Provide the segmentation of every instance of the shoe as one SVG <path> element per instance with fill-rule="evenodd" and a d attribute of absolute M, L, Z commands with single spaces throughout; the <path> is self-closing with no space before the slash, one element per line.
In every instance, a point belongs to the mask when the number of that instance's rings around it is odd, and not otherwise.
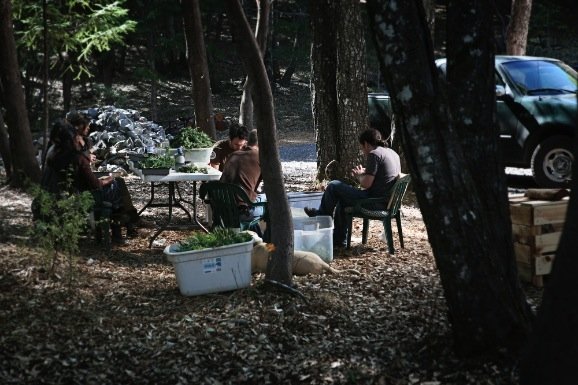
<path fill-rule="evenodd" d="M 310 217 L 316 217 L 318 214 L 318 210 L 314 208 L 305 207 L 304 210 L 307 216 Z"/>

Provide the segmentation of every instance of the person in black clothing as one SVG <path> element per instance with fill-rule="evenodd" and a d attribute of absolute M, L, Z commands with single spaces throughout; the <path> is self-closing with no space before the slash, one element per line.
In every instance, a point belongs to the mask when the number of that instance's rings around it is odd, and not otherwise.
<path fill-rule="evenodd" d="M 127 226 L 127 236 L 135 235 L 135 226 L 139 221 L 139 217 L 130 197 L 130 194 L 123 179 L 106 176 L 99 178 L 95 176 L 91 168 L 89 159 L 85 153 L 81 152 L 76 139 L 77 133 L 70 123 L 58 121 L 53 127 L 50 137 L 53 143 L 47 157 L 41 179 L 41 187 L 59 199 L 65 192 L 74 193 L 89 191 L 99 200 L 109 202 L 119 218 Z M 120 225 L 112 226 L 114 242 L 121 243 L 122 239 Z"/>

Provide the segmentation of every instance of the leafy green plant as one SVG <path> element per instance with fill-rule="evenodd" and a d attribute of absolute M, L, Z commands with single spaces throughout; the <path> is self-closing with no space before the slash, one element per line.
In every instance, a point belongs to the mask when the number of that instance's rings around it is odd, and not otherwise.
<path fill-rule="evenodd" d="M 212 248 L 239 243 L 247 242 L 253 238 L 250 234 L 243 232 L 239 233 L 232 229 L 228 228 L 222 228 L 218 227 L 210 233 L 198 232 L 180 242 L 176 251 L 179 252 L 205 249 Z"/>
<path fill-rule="evenodd" d="M 42 249 L 46 251 L 43 261 L 48 271 L 52 274 L 59 257 L 66 256 L 69 270 L 69 283 L 72 279 L 74 263 L 79 249 L 79 238 L 88 225 L 87 220 L 88 215 L 94 203 L 93 197 L 90 192 L 77 193 L 66 193 L 58 197 L 44 190 L 40 186 L 36 185 L 31 188 L 31 193 L 33 197 L 33 209 L 37 217 L 31 230 L 31 239 Z"/>
<path fill-rule="evenodd" d="M 139 162 L 141 168 L 169 168 L 173 167 L 175 163 L 173 157 L 167 154 L 160 155 L 159 153 L 155 155 L 150 155 L 146 158 Z"/>
<path fill-rule="evenodd" d="M 213 146 L 214 142 L 207 134 L 196 128 L 190 126 L 182 129 L 180 131 L 177 135 L 171 142 L 171 147 L 182 147 L 186 149 L 201 148 L 208 148 Z"/>
<path fill-rule="evenodd" d="M 208 174 L 208 168 L 206 167 L 202 167 L 192 164 L 188 164 L 183 166 L 179 167 L 178 171 L 180 172 L 187 173 L 197 173 Z"/>

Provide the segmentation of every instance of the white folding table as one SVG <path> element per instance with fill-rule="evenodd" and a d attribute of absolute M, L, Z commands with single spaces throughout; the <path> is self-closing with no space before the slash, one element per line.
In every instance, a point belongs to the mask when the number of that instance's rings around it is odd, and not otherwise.
<path fill-rule="evenodd" d="M 159 234 L 166 230 L 181 230 L 199 227 L 205 231 L 209 231 L 202 224 L 199 219 L 197 213 L 196 199 L 197 193 L 197 182 L 220 180 L 221 172 L 211 167 L 207 167 L 207 173 L 192 173 L 172 172 L 166 175 L 161 175 L 143 174 L 141 170 L 137 169 L 133 169 L 136 175 L 140 177 L 142 181 L 151 183 L 151 190 L 150 199 L 139 212 L 139 215 L 150 207 L 168 207 L 168 220 L 164 225 L 157 229 L 150 239 L 149 248 L 152 247 L 153 241 L 157 238 Z M 172 224 L 172 212 L 174 207 L 178 207 L 187 214 L 192 225 L 187 226 Z M 193 182 L 193 193 L 192 202 L 182 198 L 178 185 L 179 182 Z M 167 184 L 169 189 L 168 202 L 157 202 L 155 196 L 155 185 Z M 182 205 L 182 201 L 193 206 L 193 215 Z"/>

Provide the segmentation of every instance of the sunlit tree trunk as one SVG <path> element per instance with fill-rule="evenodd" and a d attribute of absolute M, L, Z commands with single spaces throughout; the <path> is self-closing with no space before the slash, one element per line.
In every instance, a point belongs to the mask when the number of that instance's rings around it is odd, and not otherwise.
<path fill-rule="evenodd" d="M 392 101 L 416 193 L 443 286 L 454 337 L 456 351 L 462 355 L 474 355 L 504 348 L 516 351 L 523 345 L 529 332 L 532 316 L 517 278 L 511 243 L 499 231 L 510 231 L 504 201 L 503 171 L 491 162 L 481 173 L 480 179 L 474 175 L 482 165 L 471 162 L 466 157 L 477 159 L 498 156 L 495 144 L 489 138 L 495 132 L 483 132 L 492 126 L 491 113 L 477 111 L 483 109 L 477 102 L 492 110 L 490 98 L 494 91 L 486 79 L 493 79 L 493 69 L 490 64 L 489 38 L 485 25 L 490 23 L 483 8 L 489 6 L 475 1 L 449 2 L 448 14 L 451 19 L 449 33 L 456 33 L 450 49 L 456 51 L 448 54 L 452 63 L 450 82 L 464 73 L 481 83 L 468 82 L 464 85 L 450 84 L 450 92 L 462 91 L 460 105 L 453 99 L 450 113 L 443 103 L 443 96 L 434 62 L 433 49 L 421 0 L 398 2 L 396 8 L 388 7 L 389 1 L 368 0 L 369 18 L 378 46 L 378 53 L 385 69 L 385 79 Z M 477 142 L 489 145 L 487 149 L 474 148 Z M 460 26 L 456 25 L 455 18 L 461 15 Z M 489 186 L 480 186 L 482 177 Z M 459 129 L 469 131 L 460 135 Z"/>
<path fill-rule="evenodd" d="M 268 200 L 268 206 L 272 220 L 268 223 L 271 229 L 271 241 L 276 247 L 267 266 L 266 279 L 288 285 L 292 285 L 293 225 L 282 175 L 282 171 L 277 142 L 276 126 L 272 92 L 259 47 L 245 16 L 239 0 L 226 0 L 229 18 L 239 49 L 239 54 L 246 72 L 253 82 L 253 90 L 252 94 L 255 110 L 255 116 L 258 129 L 258 136 L 261 167 Z"/>
<path fill-rule="evenodd" d="M 198 0 L 182 0 L 183 15 L 185 34 L 187 45 L 187 57 L 189 69 L 191 75 L 196 124 L 200 129 L 214 139 L 216 134 L 213 111 L 211 87 L 205 46 L 200 7 Z"/>
<path fill-rule="evenodd" d="M 268 28 L 270 16 L 271 4 L 272 0 L 256 0 L 256 3 L 258 12 L 255 35 L 262 57 L 264 56 L 267 49 L 267 44 Z M 253 111 L 254 109 L 251 94 L 253 86 L 249 77 L 247 75 L 243 88 L 243 92 L 240 105 L 239 123 L 250 129 L 259 127 L 254 127 L 253 116 Z"/>
<path fill-rule="evenodd" d="M 318 179 L 324 179 L 324 169 L 330 161 L 337 158 L 337 144 L 335 138 L 337 137 L 338 125 L 336 82 L 335 69 L 337 60 L 336 55 L 337 51 L 335 35 L 333 31 L 335 16 L 335 3 L 329 0 L 310 1 L 310 16 L 312 32 L 311 57 L 311 99 L 314 130 L 316 135 L 317 153 Z"/>
<path fill-rule="evenodd" d="M 364 130 L 368 128 L 368 108 L 366 79 L 365 34 L 366 19 L 362 17 L 361 5 L 359 1 L 353 0 L 341 0 L 338 16 L 337 60 L 336 82 L 338 123 L 337 141 L 339 167 L 338 168 L 338 175 L 342 177 L 349 177 L 352 168 L 361 162 L 361 154 L 358 139 L 358 135 Z"/>
<path fill-rule="evenodd" d="M 512 55 L 526 55 L 527 40 L 532 4 L 532 0 L 512 0 L 511 17 L 507 30 L 506 44 L 507 54 Z"/>
<path fill-rule="evenodd" d="M 13 174 L 10 182 L 13 187 L 23 187 L 27 179 L 37 183 L 40 179 L 40 169 L 36 158 L 31 136 L 29 120 L 27 115 L 26 106 L 20 75 L 15 42 L 12 27 L 11 2 L 7 0 L 0 0 L 0 80 L 3 104 L 6 109 L 6 122 L 8 130 Z"/>

